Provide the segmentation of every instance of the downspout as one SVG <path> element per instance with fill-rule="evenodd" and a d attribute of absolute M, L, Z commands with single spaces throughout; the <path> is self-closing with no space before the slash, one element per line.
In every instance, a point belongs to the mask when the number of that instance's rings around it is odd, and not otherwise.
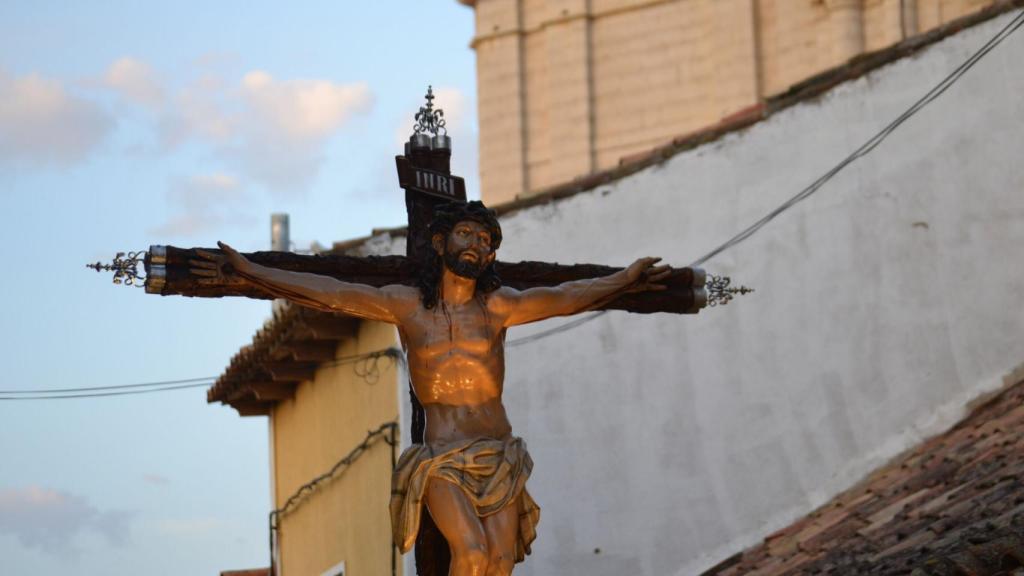
<path fill-rule="evenodd" d="M 271 217 L 271 250 L 285 252 L 290 250 L 290 228 L 289 215 L 285 213 L 273 213 Z M 275 510 L 278 506 L 276 499 L 276 447 L 274 425 L 274 415 L 275 409 L 271 408 L 268 418 L 268 436 L 270 479 L 270 488 L 271 508 Z M 277 539 L 277 530 L 272 526 L 270 533 L 270 576 L 281 576 L 280 565 L 280 548 Z M 275 314 L 280 308 L 286 305 L 286 300 L 277 299 L 272 302 L 272 310 Z M 272 525 L 276 522 L 277 518 L 271 518 Z"/>

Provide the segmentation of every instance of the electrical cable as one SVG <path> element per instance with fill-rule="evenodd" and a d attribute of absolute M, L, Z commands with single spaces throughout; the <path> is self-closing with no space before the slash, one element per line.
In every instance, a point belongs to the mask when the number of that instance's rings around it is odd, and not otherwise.
<path fill-rule="evenodd" d="M 207 377 L 120 385 L 74 388 L 23 390 L 0 390 L 0 401 L 90 398 L 144 394 L 210 386 L 216 381 L 217 377 Z M 388 358 L 399 362 L 403 361 L 403 356 L 398 348 L 390 347 L 370 352 L 341 357 L 331 362 L 324 363 L 325 366 L 335 366 L 356 363 L 356 375 L 362 378 L 370 384 L 376 383 L 380 376 L 379 362 L 380 358 Z M 360 368 L 358 362 L 367 361 L 366 365 Z"/>
<path fill-rule="evenodd" d="M 689 265 L 698 266 L 724 251 L 744 241 L 778 216 L 817 191 L 837 174 L 858 159 L 870 153 L 886 139 L 902 124 L 945 92 L 995 47 L 1024 25 L 1024 9 L 1002 29 L 969 58 L 888 125 L 834 167 L 798 193 L 757 221 Z"/>
<path fill-rule="evenodd" d="M 787 210 L 815 193 L 844 168 L 873 151 L 902 124 L 940 96 L 979 61 L 1006 38 L 1024 25 L 1024 9 L 979 50 L 907 110 L 837 165 L 788 200 L 748 227 L 692 263 L 691 266 L 697 266 L 744 241 Z M 0 393 L 19 395 L 0 397 L 0 400 L 25 400 L 87 398 L 139 394 L 208 386 L 211 382 L 211 377 L 181 380 L 99 387 L 38 390 L 7 390 Z M 384 439 L 392 448 L 392 468 L 395 458 L 397 421 L 381 424 L 378 429 L 368 432 L 366 438 L 328 471 L 297 489 L 281 508 L 273 510 L 269 515 L 271 559 L 271 574 L 275 573 L 274 545 L 279 518 L 301 502 L 305 495 L 315 491 L 320 484 L 332 478 L 343 468 L 348 466 L 361 454 L 367 450 L 376 437 L 389 433 Z M 377 363 L 382 356 L 399 362 L 404 361 L 404 354 L 395 347 L 369 353 L 340 358 L 329 364 L 335 366 L 363 360 L 372 361 L 360 372 L 357 368 L 357 374 L 370 382 L 370 375 L 379 374 Z M 607 311 L 601 311 L 571 321 L 557 327 L 506 342 L 506 347 L 514 347 L 537 341 L 550 336 L 577 328 L 603 315 Z M 392 548 L 392 574 L 396 572 L 395 552 Z M 73 392 L 88 392 L 79 395 Z"/>
<path fill-rule="evenodd" d="M 216 380 L 216 377 L 203 377 L 196 378 L 172 380 L 132 384 L 76 388 L 39 389 L 33 390 L 0 390 L 0 394 L 39 394 L 60 393 L 83 392 L 138 388 L 182 384 L 197 382 L 210 382 Z"/>
<path fill-rule="evenodd" d="M 830 180 L 849 165 L 873 151 L 901 125 L 943 94 L 992 50 L 1024 25 L 1024 9 L 977 51 L 905 111 L 838 164 L 795 195 L 746 228 L 693 262 L 690 267 L 699 266 L 714 257 L 746 240 L 780 215 L 818 191 Z M 13 394 L 19 396 L 0 396 L 0 401 L 84 398 L 137 394 L 175 390 L 210 385 L 216 378 L 195 378 L 189 379 L 100 387 L 31 390 L 0 390 L 0 394 Z M 574 329 L 603 315 L 607 311 L 599 311 L 584 317 L 575 319 L 559 326 L 524 337 L 507 341 L 505 347 L 515 347 Z M 367 359 L 377 360 L 382 356 L 401 360 L 405 355 L 394 347 L 366 354 L 339 359 L 329 364 L 336 365 Z M 368 381 L 376 372 L 376 364 L 361 373 Z M 124 390 L 115 392 L 74 394 L 78 392 L 91 392 L 104 390 Z M 125 390 L 134 388 L 146 388 L 141 390 Z M 60 395 L 50 395 L 56 393 L 69 393 Z"/>
<path fill-rule="evenodd" d="M 143 394 L 210 386 L 211 382 L 203 382 L 201 383 L 185 384 L 139 390 L 130 390 L 110 392 L 78 394 L 44 395 L 28 396 L 0 396 L 0 401 L 37 400 L 88 398 Z"/>
<path fill-rule="evenodd" d="M 607 311 L 602 310 L 574 320 L 565 323 L 558 326 L 523 337 L 507 341 L 505 345 L 508 348 L 530 343 L 556 334 L 574 329 L 582 325 L 590 322 L 605 314 Z"/>
<path fill-rule="evenodd" d="M 903 123 L 936 99 L 953 85 L 971 68 L 999 44 L 1024 25 L 1024 9 L 970 57 L 888 125 L 834 167 L 791 198 L 739 233 L 693 262 L 688 266 L 695 267 L 744 241 L 788 209 L 815 193 L 837 174 L 854 161 L 869 154 Z M 513 347 L 535 341 L 573 329 L 591 321 L 608 311 L 600 311 L 590 315 L 532 335 L 507 342 L 506 347 Z"/>

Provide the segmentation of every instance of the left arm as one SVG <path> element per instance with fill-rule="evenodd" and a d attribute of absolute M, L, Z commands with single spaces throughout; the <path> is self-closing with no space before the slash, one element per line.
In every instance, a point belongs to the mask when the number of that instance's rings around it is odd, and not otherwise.
<path fill-rule="evenodd" d="M 661 258 L 641 258 L 627 268 L 604 277 L 567 282 L 551 287 L 538 287 L 521 291 L 502 288 L 492 298 L 493 306 L 505 317 L 504 326 L 510 326 L 534 322 L 552 317 L 576 314 L 593 308 L 628 292 L 666 290 L 666 286 L 659 283 L 672 272 L 668 265 L 654 266 Z"/>

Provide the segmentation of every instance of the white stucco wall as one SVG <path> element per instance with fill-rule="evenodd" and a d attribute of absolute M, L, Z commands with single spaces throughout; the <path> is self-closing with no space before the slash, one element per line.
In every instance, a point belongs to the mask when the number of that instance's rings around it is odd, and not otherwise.
<path fill-rule="evenodd" d="M 508 351 L 505 398 L 515 431 L 526 439 L 537 466 L 528 486 L 544 510 L 533 555 L 516 569 L 517 576 L 693 575 L 817 506 L 899 452 L 954 423 L 970 399 L 999 385 L 1000 377 L 1024 359 L 1024 65 L 1024 33 L 1019 33 L 992 53 L 937 102 L 910 121 L 877 150 L 742 245 L 710 261 L 705 268 L 757 288 L 757 293 L 697 316 L 609 314 L 572 331 Z M 835 164 L 947 74 L 1008 21 L 1011 14 L 986 23 L 717 142 L 674 157 L 662 165 L 564 201 L 520 211 L 505 218 L 501 259 L 626 264 L 641 255 L 661 255 L 671 264 L 685 265 L 772 209 Z M 564 323 L 564 319 L 511 330 L 512 339 Z"/>

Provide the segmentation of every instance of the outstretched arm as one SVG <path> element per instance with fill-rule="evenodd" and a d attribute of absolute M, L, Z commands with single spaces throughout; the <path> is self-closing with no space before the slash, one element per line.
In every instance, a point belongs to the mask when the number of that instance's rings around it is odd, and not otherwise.
<path fill-rule="evenodd" d="M 660 283 L 672 272 L 668 265 L 654 266 L 661 258 L 640 258 L 627 268 L 605 277 L 567 282 L 553 287 L 538 287 L 520 291 L 503 287 L 492 299 L 493 305 L 505 318 L 505 326 L 523 324 L 557 316 L 576 314 L 602 305 L 625 293 L 633 292 L 666 290 L 666 286 Z"/>
<path fill-rule="evenodd" d="M 225 243 L 218 242 L 218 246 L 224 251 L 224 256 L 200 250 L 201 260 L 191 260 L 191 273 L 200 277 L 199 283 L 209 282 L 213 283 L 222 282 L 225 277 L 232 274 L 242 278 L 274 295 L 311 308 L 396 324 L 400 314 L 410 299 L 409 288 L 402 286 L 387 286 L 380 288 L 341 281 L 327 276 L 282 270 L 253 263 Z"/>

